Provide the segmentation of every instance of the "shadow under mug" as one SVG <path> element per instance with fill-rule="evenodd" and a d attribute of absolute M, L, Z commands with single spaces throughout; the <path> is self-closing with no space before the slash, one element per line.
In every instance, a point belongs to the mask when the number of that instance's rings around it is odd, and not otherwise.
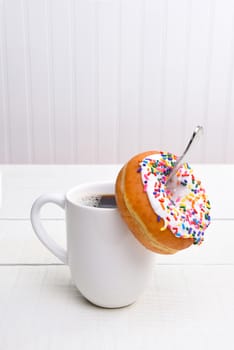
<path fill-rule="evenodd" d="M 92 303 L 101 307 L 114 308 L 126 306 L 132 304 L 143 292 L 150 280 L 152 273 L 152 265 L 155 254 L 148 250 L 140 244 L 129 230 L 119 214 L 118 208 L 100 208 L 86 205 L 84 199 L 88 196 L 96 196 L 114 193 L 114 183 L 105 182 L 101 183 L 87 183 L 71 189 L 65 194 L 45 194 L 39 197 L 34 203 L 31 210 L 31 223 L 36 234 L 43 244 L 56 256 L 64 263 L 69 265 L 73 281 L 83 296 Z M 40 208 L 47 203 L 52 203 L 56 204 L 65 210 L 67 242 L 67 250 L 63 249 L 48 235 L 43 226 L 40 219 Z"/>

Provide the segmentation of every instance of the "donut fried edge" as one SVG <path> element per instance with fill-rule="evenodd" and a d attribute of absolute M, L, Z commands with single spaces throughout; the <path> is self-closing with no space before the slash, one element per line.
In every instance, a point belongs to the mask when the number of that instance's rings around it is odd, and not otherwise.
<path fill-rule="evenodd" d="M 152 240 L 148 238 L 146 231 L 140 222 L 137 220 L 134 212 L 131 213 L 125 202 L 126 199 L 125 196 L 123 188 L 124 185 L 123 180 L 123 174 L 125 169 L 123 168 L 120 172 L 117 179 L 116 184 L 116 201 L 121 215 L 123 219 L 127 225 L 129 229 L 133 234 L 138 241 L 148 249 L 157 253 L 164 254 L 174 254 L 174 250 L 173 253 L 169 252 L 164 248 L 163 250 L 160 245 L 157 244 L 157 242 L 152 242 Z"/>

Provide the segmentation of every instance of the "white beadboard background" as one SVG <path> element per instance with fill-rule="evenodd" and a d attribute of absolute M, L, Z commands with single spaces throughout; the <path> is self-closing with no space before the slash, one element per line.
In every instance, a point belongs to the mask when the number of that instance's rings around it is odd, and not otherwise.
<path fill-rule="evenodd" d="M 122 163 L 135 153 L 149 149 L 167 150 L 180 154 L 196 124 L 202 124 L 205 129 L 205 135 L 191 157 L 192 162 L 221 163 L 234 163 L 234 0 L 0 0 L 0 163 Z"/>

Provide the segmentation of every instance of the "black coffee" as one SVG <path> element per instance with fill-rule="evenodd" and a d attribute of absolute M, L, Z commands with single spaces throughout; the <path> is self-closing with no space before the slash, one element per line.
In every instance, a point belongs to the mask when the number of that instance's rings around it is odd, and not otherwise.
<path fill-rule="evenodd" d="M 116 204 L 115 196 L 113 195 L 107 195 L 109 194 L 105 195 L 100 196 L 100 197 L 97 207 L 100 208 L 116 208 L 117 205 Z"/>
<path fill-rule="evenodd" d="M 91 195 L 86 197 L 82 199 L 82 202 L 87 206 L 99 208 L 115 208 L 117 207 L 115 197 L 113 194 L 103 194 L 101 195 Z"/>

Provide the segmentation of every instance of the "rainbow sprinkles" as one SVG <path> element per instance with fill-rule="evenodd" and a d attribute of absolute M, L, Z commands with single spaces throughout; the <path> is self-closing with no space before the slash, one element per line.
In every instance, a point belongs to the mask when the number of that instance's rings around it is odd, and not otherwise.
<path fill-rule="evenodd" d="M 141 174 L 144 191 L 147 193 L 149 201 L 156 215 L 156 220 L 164 219 L 164 224 L 161 228 L 162 233 L 167 227 L 176 237 L 193 238 L 194 244 L 201 244 L 204 239 L 204 232 L 210 223 L 210 203 L 206 196 L 205 189 L 201 186 L 201 182 L 197 180 L 190 166 L 186 163 L 180 167 L 176 174 L 176 191 L 171 191 L 170 186 L 166 186 L 166 181 L 168 176 L 176 161 L 177 157 L 173 154 L 160 152 L 149 156 L 140 162 L 140 166 L 138 170 Z"/>

